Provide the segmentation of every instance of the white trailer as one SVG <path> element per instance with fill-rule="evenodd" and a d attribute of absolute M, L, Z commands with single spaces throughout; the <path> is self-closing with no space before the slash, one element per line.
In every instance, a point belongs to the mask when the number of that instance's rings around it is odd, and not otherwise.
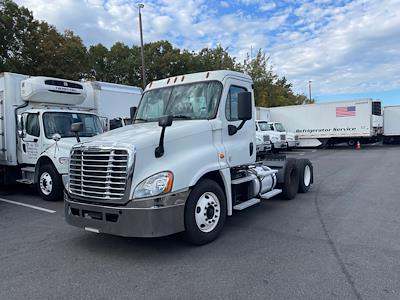
<path fill-rule="evenodd" d="M 399 143 L 400 141 L 400 106 L 386 106 L 383 111 L 384 119 L 384 132 L 383 143 L 388 144 L 395 143 Z"/>
<path fill-rule="evenodd" d="M 381 111 L 381 102 L 369 99 L 359 100 L 321 103 L 302 105 L 276 107 L 270 108 L 270 116 L 272 120 L 279 122 L 284 123 L 287 129 L 299 135 L 300 141 L 300 146 L 313 146 L 328 145 L 346 142 L 348 145 L 353 146 L 359 141 L 361 143 L 369 143 L 378 141 L 383 131 L 383 117 Z"/>
<path fill-rule="evenodd" d="M 95 108 L 100 116 L 108 120 L 107 128 L 111 130 L 120 127 L 125 126 L 131 123 L 130 118 L 130 107 L 137 107 L 139 104 L 143 90 L 139 87 L 104 82 L 96 81 L 88 81 L 84 83 L 88 86 L 88 100 L 95 102 L 92 104 Z"/>
<path fill-rule="evenodd" d="M 5 72 L 0 74 L 0 183 L 4 184 L 18 182 L 29 184 L 37 184 L 39 192 L 44 200 L 62 199 L 63 185 L 62 176 L 67 175 L 69 155 L 72 146 L 79 140 L 71 129 L 72 123 L 81 123 L 82 129 L 80 133 L 82 140 L 86 140 L 90 137 L 102 133 L 102 126 L 92 101 L 87 100 L 88 89 L 82 83 L 69 80 L 39 76 L 35 77 Z"/>

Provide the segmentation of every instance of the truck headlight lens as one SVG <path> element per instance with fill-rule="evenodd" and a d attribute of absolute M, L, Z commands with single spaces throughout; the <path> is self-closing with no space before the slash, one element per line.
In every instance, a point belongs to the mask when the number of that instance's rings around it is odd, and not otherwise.
<path fill-rule="evenodd" d="M 58 159 L 60 164 L 68 164 L 69 160 L 69 157 L 61 157 Z"/>
<path fill-rule="evenodd" d="M 167 172 L 161 172 L 149 177 L 141 182 L 136 188 L 134 194 L 134 198 L 141 198 L 160 195 L 161 194 L 170 192 L 172 190 L 173 176 L 172 172 L 165 171 Z"/>

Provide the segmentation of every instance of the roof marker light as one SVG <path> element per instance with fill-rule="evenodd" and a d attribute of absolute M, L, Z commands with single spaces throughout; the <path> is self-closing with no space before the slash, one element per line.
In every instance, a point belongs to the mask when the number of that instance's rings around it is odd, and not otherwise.
<path fill-rule="evenodd" d="M 175 76 L 174 82 L 175 84 L 177 80 L 177 76 L 176 78 Z"/>
<path fill-rule="evenodd" d="M 168 85 L 169 83 L 171 78 L 168 78 L 167 83 Z"/>
<path fill-rule="evenodd" d="M 183 82 L 185 77 L 186 76 L 182 76 L 181 82 Z"/>
<path fill-rule="evenodd" d="M 209 72 L 207 72 L 206 77 L 207 79 L 209 76 Z"/>

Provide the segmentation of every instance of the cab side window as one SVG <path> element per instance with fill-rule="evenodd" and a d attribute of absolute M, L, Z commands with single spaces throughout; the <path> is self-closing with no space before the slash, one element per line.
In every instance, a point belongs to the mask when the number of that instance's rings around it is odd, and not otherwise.
<path fill-rule="evenodd" d="M 26 124 L 26 133 L 32 136 L 39 137 L 40 135 L 40 130 L 39 119 L 38 114 L 28 114 Z"/>
<path fill-rule="evenodd" d="M 225 112 L 227 120 L 230 121 L 235 121 L 239 120 L 238 117 L 238 93 L 247 91 L 245 88 L 237 86 L 231 86 L 229 90 L 225 108 Z"/>

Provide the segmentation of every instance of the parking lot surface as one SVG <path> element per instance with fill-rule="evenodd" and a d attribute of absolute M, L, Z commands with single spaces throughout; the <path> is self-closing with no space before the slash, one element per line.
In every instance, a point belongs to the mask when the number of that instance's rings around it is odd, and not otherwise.
<path fill-rule="evenodd" d="M 34 189 L 19 186 L 0 190 L 0 299 L 240 299 L 400 299 L 400 147 L 369 146 L 359 150 L 341 148 L 326 150 L 298 150 L 290 152 L 288 156 L 309 158 L 314 164 L 315 182 L 310 192 L 290 201 L 271 199 L 229 217 L 220 238 L 208 245 L 197 247 L 185 243 L 178 235 L 154 239 L 124 238 L 87 232 L 67 225 L 64 220 L 62 202 L 46 202 L 41 200 Z"/>

